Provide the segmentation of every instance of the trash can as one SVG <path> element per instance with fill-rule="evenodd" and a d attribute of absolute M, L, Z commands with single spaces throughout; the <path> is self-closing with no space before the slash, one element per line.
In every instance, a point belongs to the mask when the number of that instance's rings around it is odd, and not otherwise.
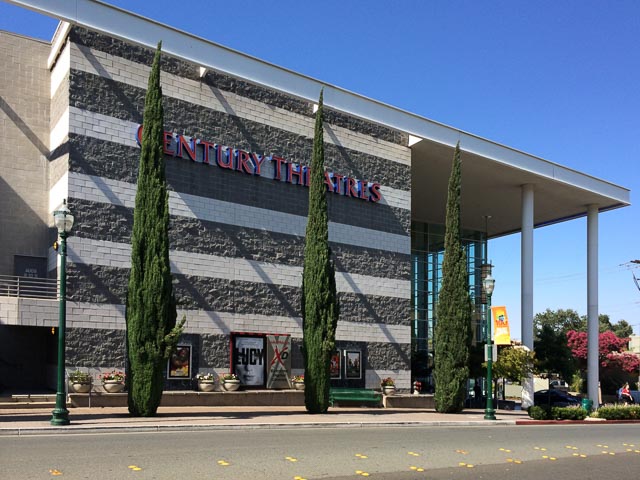
<path fill-rule="evenodd" d="M 593 403 L 591 399 L 587 398 L 583 398 L 581 402 L 581 407 L 589 413 L 592 411 Z"/>

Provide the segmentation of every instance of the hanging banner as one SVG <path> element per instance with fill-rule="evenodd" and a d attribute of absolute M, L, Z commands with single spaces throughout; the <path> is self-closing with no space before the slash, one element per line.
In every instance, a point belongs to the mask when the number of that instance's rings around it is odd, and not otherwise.
<path fill-rule="evenodd" d="M 497 345 L 510 345 L 511 343 L 510 332 L 507 313 L 505 306 L 497 306 L 495 307 L 491 307 L 493 322 L 493 333 L 494 343 Z"/>
<path fill-rule="evenodd" d="M 292 388 L 291 380 L 291 339 L 290 335 L 267 335 L 267 388 L 272 389 L 285 388 Z"/>

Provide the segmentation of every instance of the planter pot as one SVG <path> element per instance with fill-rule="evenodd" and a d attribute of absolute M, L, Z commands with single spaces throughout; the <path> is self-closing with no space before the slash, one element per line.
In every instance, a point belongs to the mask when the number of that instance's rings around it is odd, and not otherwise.
<path fill-rule="evenodd" d="M 72 388 L 75 393 L 89 393 L 91 389 L 92 384 L 90 383 L 78 383 L 74 382 L 71 384 Z"/>
<path fill-rule="evenodd" d="M 223 384 L 223 388 L 227 391 L 235 391 L 239 389 L 240 385 L 240 381 L 238 380 L 224 380 Z"/>
<path fill-rule="evenodd" d="M 299 390 L 304 390 L 305 386 L 304 382 L 293 382 L 294 389 Z"/>
<path fill-rule="evenodd" d="M 215 382 L 213 381 L 202 381 L 198 382 L 198 389 L 203 392 L 211 392 L 215 390 Z"/>
<path fill-rule="evenodd" d="M 389 396 L 394 395 L 396 390 L 394 386 L 384 386 L 382 388 L 384 395 L 385 395 Z"/>
<path fill-rule="evenodd" d="M 123 391 L 125 387 L 124 383 L 120 381 L 103 381 L 103 385 L 104 389 L 107 393 L 119 393 Z"/>

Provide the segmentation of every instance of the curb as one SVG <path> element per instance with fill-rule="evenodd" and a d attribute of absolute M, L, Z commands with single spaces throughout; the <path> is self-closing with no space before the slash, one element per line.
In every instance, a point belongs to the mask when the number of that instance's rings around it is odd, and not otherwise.
<path fill-rule="evenodd" d="M 640 420 L 608 420 L 602 419 L 580 420 L 516 420 L 516 425 L 558 425 L 589 424 L 591 425 L 596 424 L 600 425 L 615 424 L 636 424 L 640 423 Z"/>
<path fill-rule="evenodd" d="M 156 433 L 182 431 L 242 430 L 269 429 L 331 428 L 366 428 L 399 427 L 422 427 L 429 426 L 440 427 L 463 426 L 481 427 L 494 426 L 513 426 L 518 424 L 516 420 L 499 420 L 494 422 L 480 421 L 438 421 L 372 422 L 304 423 L 273 423 L 204 425 L 200 424 L 176 425 L 149 425 L 143 426 L 115 425 L 71 425 L 67 427 L 30 427 L 0 428 L 0 436 L 23 436 L 46 435 L 75 434 L 133 433 Z"/>

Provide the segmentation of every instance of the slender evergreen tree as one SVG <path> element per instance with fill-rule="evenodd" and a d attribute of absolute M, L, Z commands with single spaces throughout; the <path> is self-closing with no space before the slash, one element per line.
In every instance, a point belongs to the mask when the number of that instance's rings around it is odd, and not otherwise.
<path fill-rule="evenodd" d="M 130 414 L 136 416 L 154 416 L 161 401 L 163 386 L 163 368 L 180 335 L 184 321 L 176 327 L 176 310 L 173 298 L 169 258 L 169 211 L 162 146 L 163 134 L 163 113 L 160 75 L 161 41 L 156 51 L 149 80 L 144 109 L 144 125 L 139 166 L 132 238 L 131 268 L 129 280 L 126 314 L 128 366 L 126 381 L 128 389 L 128 406 Z"/>
<path fill-rule="evenodd" d="M 443 279 L 437 302 L 435 334 L 435 407 L 438 412 L 447 413 L 457 413 L 463 409 L 466 395 L 466 383 L 469 377 L 469 369 L 468 365 L 471 342 L 471 324 L 472 306 L 469 293 L 466 254 L 461 242 L 460 198 L 461 192 L 461 169 L 459 142 L 455 150 L 451 175 L 449 181 L 446 217 L 445 248 L 442 272 Z"/>
<path fill-rule="evenodd" d="M 328 219 L 324 165 L 323 120 L 323 94 L 321 90 L 316 118 L 310 178 L 308 220 L 306 229 L 302 293 L 303 337 L 303 354 L 305 370 L 305 405 L 308 413 L 325 413 L 329 406 L 330 372 L 330 359 L 335 347 L 335 335 L 339 311 L 335 280 L 335 270 L 330 258 L 331 254 L 328 237 Z"/>

